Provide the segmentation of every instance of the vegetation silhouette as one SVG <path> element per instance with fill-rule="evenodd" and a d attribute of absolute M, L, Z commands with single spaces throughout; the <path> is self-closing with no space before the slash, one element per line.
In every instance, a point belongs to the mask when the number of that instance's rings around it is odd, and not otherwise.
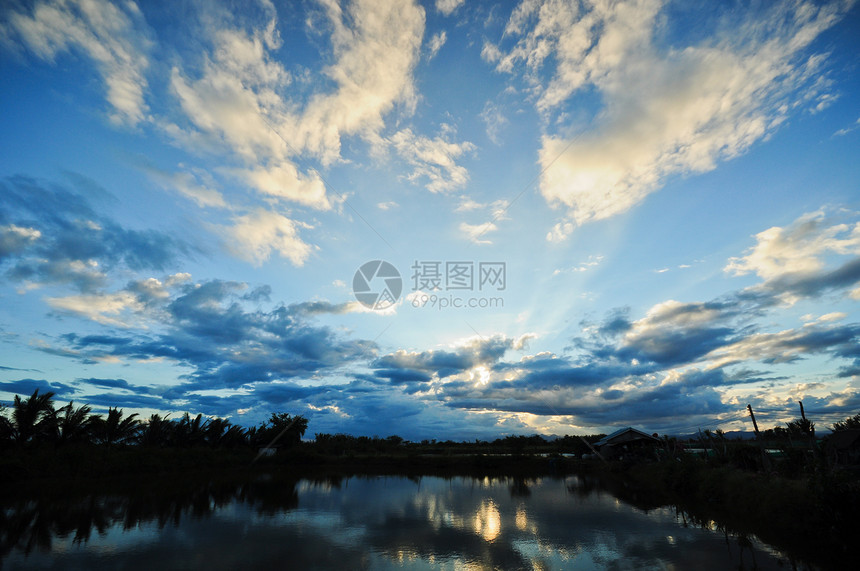
<path fill-rule="evenodd" d="M 137 413 L 125 415 L 122 409 L 109 407 L 106 415 L 94 414 L 90 405 L 75 407 L 73 402 L 55 409 L 52 392 L 40 393 L 37 388 L 30 397 L 25 398 L 15 395 L 10 415 L 3 414 L 5 409 L 0 406 L 0 448 L 30 449 L 45 446 L 62 447 L 75 444 L 108 447 L 140 446 L 150 448 L 176 447 L 183 448 L 197 447 L 226 448 L 265 446 L 281 434 L 278 445 L 288 447 L 297 445 L 307 429 L 307 419 L 301 416 L 293 417 L 286 413 L 272 413 L 270 419 L 257 426 L 246 428 L 221 418 L 206 418 L 202 414 L 192 417 L 187 412 L 177 421 L 153 413 L 148 420 L 140 420 Z"/>
<path fill-rule="evenodd" d="M 795 545 L 803 557 L 821 560 L 820 549 L 832 562 L 847 557 L 860 501 L 857 467 L 836 462 L 827 438 L 816 434 L 814 424 L 804 417 L 760 432 L 757 441 L 729 437 L 720 430 L 704 430 L 688 439 L 664 435 L 652 446 L 615 462 L 580 460 L 603 435 L 566 436 L 549 441 L 541 436 L 507 436 L 488 441 L 463 442 L 428 440 L 413 443 L 398 436 L 378 437 L 317 433 L 312 441 L 303 441 L 309 420 L 278 411 L 261 424 L 247 428 L 224 419 L 186 413 L 176 420 L 154 413 L 147 420 L 110 406 L 105 414 L 95 414 L 91 406 L 72 403 L 56 408 L 52 393 L 35 391 L 28 397 L 15 396 L 11 407 L 0 411 L 0 481 L 20 483 L 35 482 L 62 487 L 114 481 L 136 474 L 227 474 L 241 468 L 259 476 L 270 469 L 288 478 L 325 477 L 329 485 L 339 485 L 338 474 L 455 475 L 507 475 L 512 496 L 528 498 L 531 476 L 570 473 L 593 476 L 595 484 L 586 478 L 572 493 L 585 493 L 591 485 L 609 486 L 613 494 L 644 509 L 673 504 L 700 521 L 720 520 L 726 529 L 742 535 L 752 533 L 775 545 Z M 30 512 L 25 500 L 21 506 L 0 511 L 0 554 L 14 546 L 26 550 L 41 546 L 60 530 L 85 539 L 92 530 L 102 532 L 111 515 L 70 505 L 53 517 L 49 504 Z M 189 511 L 203 514 L 217 504 L 190 490 L 188 495 L 174 498 L 153 492 L 152 497 L 129 503 L 125 518 L 155 518 L 160 525 Z M 834 433 L 845 435 L 860 428 L 860 413 L 833 424 Z M 265 509 L 280 509 L 281 493 L 258 483 L 255 497 L 264 498 L 267 488 L 273 496 Z M 274 444 L 279 452 L 250 469 L 258 451 Z M 772 460 L 764 462 L 764 450 Z"/>

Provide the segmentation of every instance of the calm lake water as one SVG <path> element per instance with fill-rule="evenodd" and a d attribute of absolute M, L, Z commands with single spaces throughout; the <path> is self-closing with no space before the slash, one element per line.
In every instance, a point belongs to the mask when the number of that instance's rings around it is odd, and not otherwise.
<path fill-rule="evenodd" d="M 521 478 L 355 477 L 313 480 L 258 477 L 240 482 L 143 484 L 123 493 L 45 494 L 37 498 L 5 498 L 0 519 L 0 565 L 4 569 L 247 569 L 251 568 L 340 569 L 753 569 L 792 569 L 786 556 L 754 539 L 725 535 L 715 524 L 695 525 L 673 508 L 639 509 L 573 476 L 550 478 Z"/>

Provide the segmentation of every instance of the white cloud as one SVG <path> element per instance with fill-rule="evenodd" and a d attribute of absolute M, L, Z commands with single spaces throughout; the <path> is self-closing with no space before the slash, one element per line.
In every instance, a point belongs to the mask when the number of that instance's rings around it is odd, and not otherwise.
<path fill-rule="evenodd" d="M 145 74 L 149 63 L 145 54 L 150 43 L 141 32 L 142 18 L 138 6 L 131 1 L 123 3 L 122 8 L 104 0 L 59 0 L 53 3 L 41 2 L 35 5 L 30 15 L 14 11 L 8 18 L 9 30 L 2 30 L 5 36 L 13 31 L 31 51 L 43 59 L 53 60 L 57 54 L 68 51 L 79 50 L 95 61 L 105 84 L 107 100 L 114 109 L 110 119 L 117 124 L 135 125 L 144 120 L 148 111 L 144 98 L 147 85 Z"/>
<path fill-rule="evenodd" d="M 204 173 L 200 173 L 196 176 L 192 173 L 187 171 L 169 172 L 150 166 L 144 167 L 145 172 L 163 188 L 176 191 L 195 202 L 200 207 L 214 207 L 225 208 L 227 205 L 221 193 L 213 188 L 214 183 L 209 176 Z M 204 184 L 198 180 L 198 175 L 208 180 Z"/>
<path fill-rule="evenodd" d="M 487 203 L 480 203 L 465 195 L 460 197 L 460 202 L 455 209 L 456 212 L 462 212 L 487 209 L 494 220 L 505 219 L 504 216 L 510 204 L 508 200 L 502 199 Z"/>
<path fill-rule="evenodd" d="M 436 9 L 443 14 L 447 16 L 451 15 L 457 8 L 464 4 L 465 0 L 436 0 Z"/>
<path fill-rule="evenodd" d="M 552 276 L 568 273 L 579 273 L 588 271 L 598 266 L 605 257 L 601 255 L 589 255 L 587 261 L 584 262 L 578 265 L 563 269 L 555 269 Z"/>
<path fill-rule="evenodd" d="M 812 354 L 827 351 L 831 346 L 827 344 L 821 345 L 820 338 L 829 334 L 837 334 L 841 326 L 825 323 L 805 324 L 801 329 L 790 329 L 772 333 L 762 333 L 749 335 L 736 342 L 728 344 L 707 354 L 704 359 L 710 361 L 709 368 L 724 367 L 733 363 L 762 361 L 770 363 L 788 363 Z"/>
<path fill-rule="evenodd" d="M 486 132 L 489 139 L 495 144 L 499 145 L 501 142 L 500 135 L 503 128 L 508 124 L 508 120 L 505 116 L 500 106 L 488 101 L 484 107 L 480 116 L 486 127 Z"/>
<path fill-rule="evenodd" d="M 624 336 L 624 344 L 628 346 L 636 345 L 648 346 L 666 337 L 669 332 L 676 331 L 691 331 L 709 327 L 722 320 L 726 317 L 721 310 L 700 302 L 684 303 L 673 300 L 668 300 L 657 304 L 650 308 L 645 317 L 633 322 L 632 326 Z"/>
<path fill-rule="evenodd" d="M 184 272 L 169 275 L 165 281 L 165 286 L 169 288 L 178 285 L 191 281 L 192 277 L 190 273 Z"/>
<path fill-rule="evenodd" d="M 443 124 L 440 135 L 432 139 L 415 133 L 409 128 L 399 131 L 387 140 L 393 146 L 397 153 L 413 167 L 413 171 L 407 178 L 414 182 L 420 179 L 426 179 L 425 187 L 432 192 L 446 192 L 465 186 L 469 179 L 468 170 L 455 161 L 465 153 L 474 151 L 476 147 L 468 141 L 457 143 L 449 140 L 454 133 L 452 127 Z"/>
<path fill-rule="evenodd" d="M 295 164 L 296 155 L 313 156 L 326 165 L 340 159 L 341 142 L 344 136 L 357 135 L 374 142 L 385 125 L 384 116 L 399 103 L 410 109 L 415 100 L 412 74 L 419 58 L 424 26 L 424 10 L 413 3 L 403 5 L 377 0 L 357 0 L 342 8 L 334 2 L 322 2 L 330 29 L 333 63 L 320 72 L 328 80 L 317 83 L 334 87 L 302 96 L 300 88 L 292 92 L 293 77 L 272 55 L 280 46 L 274 9 L 266 25 L 250 32 L 225 26 L 210 32 L 215 48 L 203 58 L 200 76 L 191 77 L 178 67 L 172 70 L 171 86 L 190 125 L 190 129 L 169 122 L 162 127 L 176 139 L 196 148 L 225 149 L 241 166 L 224 168 L 265 196 L 280 198 L 320 209 L 331 209 L 321 177 L 312 169 L 303 174 Z"/>
<path fill-rule="evenodd" d="M 859 128 L 860 128 L 860 118 L 858 118 L 856 122 L 849 127 L 837 130 L 834 134 L 836 136 L 841 136 L 846 135 L 851 132 Z"/>
<path fill-rule="evenodd" d="M 377 207 L 382 210 L 385 211 L 395 208 L 399 206 L 397 202 L 392 201 L 389 201 L 385 202 L 381 202 L 377 203 Z"/>
<path fill-rule="evenodd" d="M 773 227 L 755 235 L 757 244 L 743 256 L 731 258 L 724 270 L 739 275 L 754 273 L 765 280 L 774 280 L 788 276 L 798 277 L 815 273 L 825 266 L 825 258 L 826 254 L 849 255 L 860 255 L 860 221 L 853 224 L 835 222 L 823 211 L 805 214 L 786 227 Z"/>
<path fill-rule="evenodd" d="M 542 168 L 541 191 L 548 202 L 567 206 L 569 219 L 550 233 L 549 239 L 564 239 L 572 226 L 621 214 L 662 185 L 668 175 L 711 171 L 718 162 L 740 154 L 775 130 L 799 103 L 821 101 L 828 82 L 817 80 L 823 57 L 804 57 L 801 52 L 823 31 L 841 17 L 833 4 L 819 8 L 807 2 L 781 3 L 747 16 L 743 22 L 723 22 L 716 38 L 694 45 L 659 49 L 655 37 L 665 24 L 660 16 L 662 1 L 615 2 L 595 1 L 585 11 L 577 4 L 549 0 L 524 2 L 512 13 L 505 36 L 519 38 L 513 48 L 505 52 L 492 45 L 485 46 L 484 57 L 500 71 L 510 73 L 522 65 L 536 95 L 536 106 L 547 118 L 575 93 L 595 88 L 604 105 L 593 128 L 573 138 L 548 134 L 543 137 L 539 160 Z M 541 81 L 539 73 L 554 63 L 551 80 Z"/>
<path fill-rule="evenodd" d="M 288 127 L 295 121 L 300 138 L 295 146 L 300 149 L 308 149 L 328 163 L 338 157 L 341 137 L 352 133 L 371 137 L 384 127 L 383 115 L 392 109 L 395 103 L 414 105 L 415 98 L 412 74 L 418 62 L 425 21 L 423 9 L 412 2 L 404 4 L 378 0 L 358 0 L 349 4 L 345 14 L 333 1 L 325 4 L 334 30 L 332 35 L 335 63 L 325 70 L 325 75 L 337 85 L 335 92 L 314 96 L 301 117 L 287 119 L 284 126 Z"/>
<path fill-rule="evenodd" d="M 490 232 L 496 231 L 498 228 L 495 222 L 509 219 L 505 215 L 510 203 L 506 200 L 501 199 L 488 203 L 480 203 L 465 195 L 460 197 L 460 202 L 454 212 L 464 212 L 482 210 L 487 210 L 487 214 L 490 218 L 488 221 L 480 224 L 471 224 L 464 222 L 460 224 L 459 229 L 469 240 L 477 244 L 491 244 L 491 240 L 481 238 Z"/>
<path fill-rule="evenodd" d="M 430 39 L 427 46 L 428 52 L 427 59 L 433 59 L 437 55 L 439 51 L 445 43 L 447 39 L 447 35 L 445 30 L 433 35 Z"/>
<path fill-rule="evenodd" d="M 564 241 L 573 230 L 575 225 L 568 221 L 562 221 L 555 224 L 551 230 L 546 234 L 546 241 L 555 243 Z"/>
<path fill-rule="evenodd" d="M 472 242 L 478 244 L 492 244 L 491 240 L 484 238 L 487 233 L 495 231 L 499 228 L 494 223 L 490 222 L 475 225 L 462 222 L 459 227 L 460 231 Z"/>
<path fill-rule="evenodd" d="M 282 215 L 269 211 L 260 209 L 253 213 L 234 218 L 234 225 L 225 229 L 231 241 L 228 245 L 236 255 L 257 265 L 261 265 L 264 261 L 268 260 L 273 251 L 292 262 L 295 266 L 301 266 L 309 256 L 312 250 L 311 246 L 301 240 L 297 228 L 298 223 Z"/>
<path fill-rule="evenodd" d="M 127 322 L 117 317 L 126 311 L 137 312 L 143 311 L 144 307 L 133 293 L 126 291 L 112 293 L 104 293 L 85 295 L 76 295 L 63 297 L 47 298 L 47 302 L 52 308 L 86 318 L 102 324 L 124 327 L 132 326 Z"/>
<path fill-rule="evenodd" d="M 290 161 L 284 161 L 279 164 L 272 164 L 268 168 L 262 167 L 234 171 L 236 175 L 243 178 L 255 188 L 266 195 L 282 198 L 322 210 L 327 210 L 331 208 L 331 204 L 327 198 L 325 184 L 314 170 L 308 175 L 302 175 Z"/>
<path fill-rule="evenodd" d="M 40 238 L 42 234 L 38 229 L 12 224 L 0 226 L 0 259 L 11 254 L 18 253 Z"/>

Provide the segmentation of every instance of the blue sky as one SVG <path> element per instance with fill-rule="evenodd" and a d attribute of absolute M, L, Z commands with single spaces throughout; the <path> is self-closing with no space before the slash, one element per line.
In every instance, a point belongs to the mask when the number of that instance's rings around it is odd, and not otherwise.
<path fill-rule="evenodd" d="M 254 425 L 276 410 L 306 415 L 311 431 L 464 439 L 523 433 L 592 433 L 630 424 L 661 432 L 749 429 L 744 407 L 751 402 L 766 427 L 797 416 L 799 398 L 820 427 L 860 411 L 860 95 L 858 9 L 853 2 L 714 3 L 681 1 L 484 3 L 443 0 L 421 4 L 383 0 L 255 3 L 66 1 L 6 2 L 0 15 L 0 400 L 41 388 L 67 400 L 143 413 L 202 413 Z M 366 308 L 353 293 L 355 272 L 373 259 L 386 261 L 399 272 L 402 292 L 397 301 Z M 371 295 L 394 283 L 370 275 Z"/>

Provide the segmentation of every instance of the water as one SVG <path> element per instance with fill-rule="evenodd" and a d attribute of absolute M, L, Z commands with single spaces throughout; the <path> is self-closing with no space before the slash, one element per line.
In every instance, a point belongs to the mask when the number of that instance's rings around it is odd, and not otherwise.
<path fill-rule="evenodd" d="M 577 477 L 535 478 L 348 477 L 313 480 L 266 476 L 217 483 L 167 482 L 136 484 L 120 493 L 99 491 L 72 494 L 61 491 L 3 499 L 0 517 L 0 564 L 5 569 L 222 569 L 281 568 L 310 569 L 739 569 L 792 569 L 786 557 L 752 537 L 734 537 L 719 531 L 714 523 L 692 525 L 671 506 L 645 510 L 620 500 Z"/>

